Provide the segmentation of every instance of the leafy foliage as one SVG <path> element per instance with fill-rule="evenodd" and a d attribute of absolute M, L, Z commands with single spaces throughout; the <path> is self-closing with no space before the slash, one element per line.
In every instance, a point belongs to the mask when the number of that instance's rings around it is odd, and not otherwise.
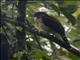
<path fill-rule="evenodd" d="M 33 33 L 29 31 L 24 29 L 23 27 L 18 25 L 19 24 L 13 24 L 15 23 L 13 22 L 18 22 L 16 21 L 18 17 L 21 17 L 23 20 L 24 18 L 24 24 L 28 25 L 28 26 L 34 30 L 35 30 L 34 27 L 36 28 L 38 27 L 36 27 L 38 23 L 37 24 L 37 20 L 36 22 L 34 18 L 34 13 L 38 11 L 44 11 L 48 13 L 49 15 L 53 16 L 59 20 L 60 22 L 64 27 L 66 31 L 66 34 L 70 41 L 71 45 L 73 45 L 76 49 L 80 50 L 80 1 L 69 1 L 65 0 L 65 1 L 63 0 L 59 2 L 60 1 L 54 0 L 56 1 L 48 0 L 50 1 L 44 0 L 28 0 L 26 3 L 26 8 L 23 9 L 25 14 L 24 17 L 22 17 L 20 16 L 23 14 L 19 14 L 23 11 L 20 11 L 19 13 L 18 4 L 20 0 L 19 1 L 17 0 L 11 1 L 13 0 L 2 0 L 4 1 L 0 1 L 1 4 L 0 5 L 1 9 L 0 14 L 1 15 L 0 22 L 0 34 L 5 35 L 6 38 L 1 39 L 1 43 L 0 50 L 1 48 L 5 48 L 6 45 L 7 47 L 8 47 L 5 52 L 6 55 L 8 52 L 8 59 L 11 60 L 21 60 L 23 57 L 25 53 L 26 57 L 22 60 L 26 59 L 29 60 L 41 60 L 39 59 L 46 60 L 54 60 L 58 59 L 65 60 L 63 59 L 62 59 L 64 55 L 65 59 L 66 60 L 67 59 L 76 60 L 80 60 L 80 58 L 76 56 L 71 53 L 70 53 L 63 48 L 53 42 L 51 42 L 47 39 L 37 35 L 33 32 Z M 7 45 L 5 44 L 7 41 Z M 19 33 L 18 35 L 16 34 Z M 10 20 L 11 22 L 9 22 Z M 12 21 L 13 23 L 11 23 Z M 20 45 L 19 43 L 20 41 Z M 5 46 L 3 46 L 4 44 Z M 9 46 L 7 46 L 8 44 Z M 2 58 L 1 56 L 0 58 Z M 17 39 L 18 38 L 20 39 Z"/>

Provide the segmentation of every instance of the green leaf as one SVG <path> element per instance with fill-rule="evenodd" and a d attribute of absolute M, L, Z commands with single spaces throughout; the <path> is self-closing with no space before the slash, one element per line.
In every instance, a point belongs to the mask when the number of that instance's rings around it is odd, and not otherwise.
<path fill-rule="evenodd" d="M 72 59 L 73 60 L 80 60 L 80 57 L 77 56 L 71 53 L 69 53 L 68 57 Z"/>
<path fill-rule="evenodd" d="M 48 60 L 50 60 L 50 58 L 47 54 L 47 52 L 39 50 L 40 49 L 38 49 L 34 51 L 35 57 L 36 55 L 36 60 L 39 60 L 43 58 L 43 57 L 47 59 Z"/>
<path fill-rule="evenodd" d="M 74 13 L 77 9 L 77 6 L 75 5 L 67 5 L 69 6 L 65 7 L 66 12 L 70 14 Z"/>
<path fill-rule="evenodd" d="M 61 12 L 65 15 L 72 24 L 73 25 L 77 24 L 76 23 L 76 20 L 74 16 L 71 15 L 73 14 L 68 13 L 65 9 L 65 8 L 60 7 Z"/>
<path fill-rule="evenodd" d="M 60 16 L 60 11 L 58 7 L 56 5 L 52 4 L 50 5 Z"/>

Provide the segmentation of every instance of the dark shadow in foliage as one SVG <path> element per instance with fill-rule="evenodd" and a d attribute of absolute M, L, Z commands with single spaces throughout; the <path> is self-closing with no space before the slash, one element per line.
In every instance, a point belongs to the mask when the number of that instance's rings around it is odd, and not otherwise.
<path fill-rule="evenodd" d="M 1 33 L 0 34 L 0 43 L 1 41 L 0 48 L 0 53 L 1 51 L 0 56 L 0 60 L 8 60 L 9 56 L 8 53 L 9 55 L 9 45 L 6 37 L 5 34 Z"/>

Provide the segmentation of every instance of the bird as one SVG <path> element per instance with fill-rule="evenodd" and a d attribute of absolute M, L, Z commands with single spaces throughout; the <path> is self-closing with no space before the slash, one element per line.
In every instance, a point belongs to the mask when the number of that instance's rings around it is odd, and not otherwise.
<path fill-rule="evenodd" d="M 36 21 L 38 25 L 35 25 L 39 27 L 36 27 L 40 29 L 38 30 L 42 29 L 40 30 L 46 31 L 51 33 L 55 32 L 59 34 L 63 40 L 63 42 L 64 42 L 69 45 L 69 42 L 66 36 L 64 27 L 62 25 L 57 19 L 53 17 L 48 15 L 47 13 L 43 12 L 35 12 L 34 15 L 34 17 L 38 18 L 36 20 Z"/>

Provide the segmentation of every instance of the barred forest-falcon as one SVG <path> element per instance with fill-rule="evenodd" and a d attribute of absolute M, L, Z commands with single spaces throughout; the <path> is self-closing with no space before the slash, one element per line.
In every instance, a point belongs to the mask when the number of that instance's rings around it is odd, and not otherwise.
<path fill-rule="evenodd" d="M 34 17 L 38 18 L 36 20 L 36 21 L 38 25 L 37 27 L 41 30 L 47 31 L 48 32 L 53 33 L 54 31 L 59 34 L 65 43 L 69 45 L 69 42 L 66 36 L 64 28 L 60 22 L 55 18 L 50 16 L 44 12 L 36 12 L 34 15 Z"/>

